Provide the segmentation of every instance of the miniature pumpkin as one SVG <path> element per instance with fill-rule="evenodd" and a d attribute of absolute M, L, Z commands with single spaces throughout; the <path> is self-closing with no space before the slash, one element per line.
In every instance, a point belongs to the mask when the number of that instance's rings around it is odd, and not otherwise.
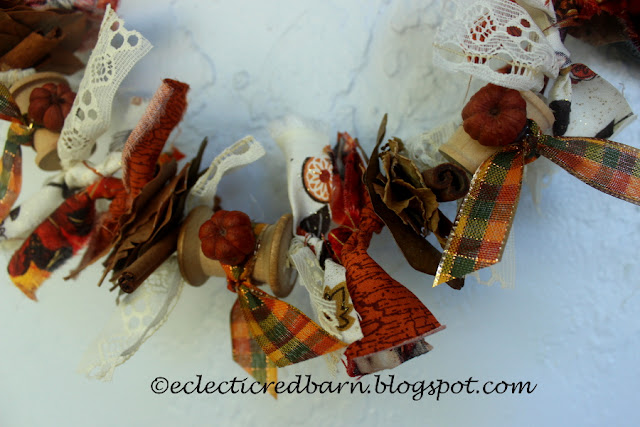
<path fill-rule="evenodd" d="M 492 84 L 488 84 L 471 97 L 462 112 L 463 128 L 470 136 L 481 144 L 487 146 L 503 146 L 514 142 L 522 132 L 527 122 L 526 109 L 526 102 L 520 93 L 516 90 L 503 87 Z"/>
<path fill-rule="evenodd" d="M 66 117 L 70 111 L 76 95 L 65 83 L 60 84 L 48 83 L 41 87 L 33 89 L 30 95 L 28 113 L 29 117 L 37 124 L 43 126 L 49 130 L 55 132 L 60 132 L 63 126 Z"/>
<path fill-rule="evenodd" d="M 238 211 L 231 211 L 219 210 L 207 221 L 200 228 L 199 233 L 202 251 L 206 257 L 219 261 L 223 264 L 232 265 L 239 265 L 247 259 L 254 252 L 256 241 L 250 218 L 245 213 Z"/>

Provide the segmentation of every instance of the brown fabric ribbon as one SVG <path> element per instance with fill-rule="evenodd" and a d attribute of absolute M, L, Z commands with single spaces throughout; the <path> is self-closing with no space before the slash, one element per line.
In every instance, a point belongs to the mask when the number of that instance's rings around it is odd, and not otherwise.
<path fill-rule="evenodd" d="M 373 187 L 373 182 L 380 173 L 379 160 L 379 148 L 384 138 L 386 130 L 387 116 L 385 115 L 380 126 L 377 138 L 377 143 L 373 151 L 364 176 L 364 180 L 367 187 L 372 205 L 376 213 L 387 225 L 405 258 L 414 269 L 430 275 L 435 275 L 441 258 L 442 254 L 424 238 L 415 233 L 411 227 L 398 221 L 395 213 L 386 206 Z M 447 283 L 454 289 L 461 289 L 464 284 L 464 278 L 454 278 Z M 444 221 L 442 227 L 448 226 Z"/>

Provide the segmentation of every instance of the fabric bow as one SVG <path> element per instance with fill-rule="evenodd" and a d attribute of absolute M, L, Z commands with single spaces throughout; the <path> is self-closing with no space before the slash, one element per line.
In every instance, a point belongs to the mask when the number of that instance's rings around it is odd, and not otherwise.
<path fill-rule="evenodd" d="M 228 288 L 237 294 L 237 299 L 232 307 L 230 316 L 233 358 L 248 373 L 260 383 L 267 385 L 269 392 L 276 397 L 273 385 L 277 380 L 277 368 L 286 366 L 330 353 L 347 345 L 339 340 L 319 326 L 297 308 L 261 290 L 253 284 L 250 278 L 255 260 L 255 255 L 242 265 L 237 266 L 223 265 L 227 278 Z M 265 224 L 259 224 L 253 228 L 256 238 L 264 228 Z"/>
<path fill-rule="evenodd" d="M 454 228 L 449 237 L 434 280 L 434 286 L 499 262 L 513 221 L 521 189 L 524 165 L 543 155 L 585 183 L 603 192 L 640 206 L 640 150 L 626 145 L 603 139 L 580 137 L 555 137 L 543 134 L 535 122 L 529 121 L 529 132 L 520 142 L 506 146 L 483 162 L 474 174 L 470 189 L 459 210 L 454 224 Z"/>

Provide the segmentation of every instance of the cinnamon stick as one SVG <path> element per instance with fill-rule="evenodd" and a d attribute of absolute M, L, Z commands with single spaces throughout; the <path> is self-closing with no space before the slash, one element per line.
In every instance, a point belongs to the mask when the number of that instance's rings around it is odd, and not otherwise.
<path fill-rule="evenodd" d="M 177 248 L 178 230 L 171 230 L 161 239 L 122 271 L 116 280 L 118 285 L 125 293 L 132 293 L 148 278 L 150 274 L 156 270 Z"/>
<path fill-rule="evenodd" d="M 23 69 L 35 66 L 40 61 L 44 58 L 59 44 L 63 37 L 61 30 L 56 27 L 43 35 L 39 31 L 33 32 L 12 49 L 0 58 L 0 71 L 6 71 L 12 69 Z"/>

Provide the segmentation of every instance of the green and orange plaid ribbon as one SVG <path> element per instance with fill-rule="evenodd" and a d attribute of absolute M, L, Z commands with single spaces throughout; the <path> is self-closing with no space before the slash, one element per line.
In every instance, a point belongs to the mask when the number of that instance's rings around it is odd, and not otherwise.
<path fill-rule="evenodd" d="M 10 121 L 11 123 L 6 138 L 0 166 L 0 222 L 2 222 L 9 214 L 13 205 L 17 199 L 21 190 L 22 176 L 22 168 L 21 145 L 31 145 L 33 133 L 35 129 L 28 125 L 23 117 L 8 88 L 0 83 L 0 119 Z"/>
<path fill-rule="evenodd" d="M 248 323 L 237 299 L 232 308 L 230 319 L 231 329 L 233 359 L 237 363 L 258 382 L 268 386 L 267 390 L 274 398 L 278 398 L 274 386 L 268 384 L 274 384 L 277 380 L 277 366 L 272 360 L 268 358 L 260 346 L 251 334 Z"/>
<path fill-rule="evenodd" d="M 535 122 L 529 120 L 529 134 L 519 143 L 506 146 L 483 162 L 473 176 L 470 189 L 459 210 L 435 276 L 434 286 L 468 274 L 499 262 L 512 225 L 521 189 L 524 165 L 541 155 L 551 160 L 585 183 L 608 194 L 640 206 L 640 150 L 626 145 L 603 139 L 572 137 L 555 137 L 543 134 Z"/>
<path fill-rule="evenodd" d="M 252 258 L 242 266 L 222 265 L 226 273 L 229 290 L 234 290 L 238 297 L 230 313 L 233 359 L 257 381 L 268 386 L 268 391 L 276 398 L 274 385 L 277 380 L 277 368 L 286 366 L 330 353 L 347 345 L 334 337 L 314 322 L 297 308 L 257 288 L 249 279 L 254 259 Z M 260 230 L 254 230 L 258 235 Z"/>

